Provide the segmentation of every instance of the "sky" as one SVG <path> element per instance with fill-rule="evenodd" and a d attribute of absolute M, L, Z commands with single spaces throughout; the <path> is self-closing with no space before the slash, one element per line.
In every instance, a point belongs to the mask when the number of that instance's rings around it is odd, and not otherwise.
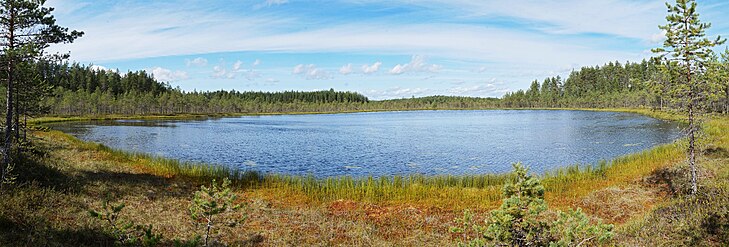
<path fill-rule="evenodd" d="M 649 0 L 531 0 L 509 1 L 463 0 L 343 0 L 339 1 L 297 0 L 48 0 L 46 6 L 55 7 L 54 15 L 60 25 L 86 33 L 72 44 L 55 45 L 49 49 L 53 52 L 70 52 L 72 61 L 120 72 L 146 70 L 159 80 L 187 91 L 229 90 L 248 91 L 320 90 L 357 91 L 372 99 L 404 98 L 437 95 L 500 97 L 506 92 L 527 88 L 533 80 L 558 75 L 564 78 L 573 70 L 586 66 L 601 65 L 610 61 L 638 61 L 651 57 L 650 48 L 661 47 L 663 36 L 657 26 L 665 23 L 666 8 L 664 2 Z M 729 0 L 698 0 L 700 20 L 714 24 L 707 35 L 729 37 Z"/>

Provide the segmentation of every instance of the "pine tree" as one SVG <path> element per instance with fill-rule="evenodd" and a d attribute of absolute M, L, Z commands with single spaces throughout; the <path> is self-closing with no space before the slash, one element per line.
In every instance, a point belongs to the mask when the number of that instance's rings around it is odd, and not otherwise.
<path fill-rule="evenodd" d="M 723 101 L 724 99 L 723 112 L 725 114 L 729 114 L 729 48 L 726 48 L 721 55 L 721 62 L 719 70 L 721 71 L 720 78 L 720 85 L 723 90 Z"/>
<path fill-rule="evenodd" d="M 706 82 L 698 77 L 706 70 L 706 62 L 712 55 L 712 47 L 723 44 L 725 40 L 718 37 L 714 41 L 706 38 L 705 31 L 711 27 L 711 23 L 701 23 L 696 9 L 697 5 L 694 0 L 676 0 L 675 6 L 667 3 L 668 13 L 666 19 L 668 23 L 658 27 L 666 32 L 666 38 L 662 48 L 653 49 L 653 52 L 660 55 L 655 59 L 662 61 L 662 66 L 672 74 L 672 81 L 670 85 L 671 93 L 682 102 L 687 114 L 689 127 L 687 133 L 689 139 L 688 158 L 691 171 L 691 193 L 695 194 L 697 190 L 697 179 L 695 157 L 697 124 L 696 119 L 696 111 L 707 95 Z"/>
<path fill-rule="evenodd" d="M 33 78 L 25 78 L 29 71 L 23 71 L 23 64 L 36 61 L 40 58 L 46 57 L 44 51 L 50 44 L 59 43 L 69 43 L 81 36 L 82 32 L 73 31 L 69 32 L 67 28 L 56 25 L 56 20 L 51 14 L 54 8 L 42 7 L 46 0 L 4 0 L 0 5 L 0 46 L 2 50 L 0 54 L 2 66 L 0 76 L 6 83 L 6 113 L 3 144 L 2 149 L 2 176 L 6 177 L 5 168 L 10 162 L 10 151 L 14 142 L 13 130 L 17 137 L 19 128 L 18 119 L 19 111 L 16 97 L 19 97 L 17 90 L 20 85 L 33 82 Z"/>

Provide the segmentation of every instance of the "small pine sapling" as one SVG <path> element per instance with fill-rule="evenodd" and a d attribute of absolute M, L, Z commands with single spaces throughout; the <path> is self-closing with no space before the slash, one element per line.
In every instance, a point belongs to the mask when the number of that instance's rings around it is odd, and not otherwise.
<path fill-rule="evenodd" d="M 190 208 L 190 212 L 193 220 L 197 223 L 201 221 L 205 223 L 204 246 L 210 245 L 210 238 L 214 232 L 215 228 L 221 221 L 225 220 L 226 214 L 233 213 L 241 208 L 242 204 L 235 204 L 237 197 L 233 192 L 232 194 L 230 187 L 231 181 L 225 178 L 220 186 L 213 179 L 210 187 L 202 185 L 200 189 L 194 193 L 194 197 Z M 229 221 L 227 227 L 233 227 L 245 220 L 245 216 L 239 220 Z"/>
<path fill-rule="evenodd" d="M 589 218 L 579 209 L 565 213 L 557 211 L 558 217 L 555 221 L 546 214 L 548 207 L 544 199 L 545 188 L 537 178 L 528 174 L 528 169 L 517 163 L 514 167 L 515 182 L 504 185 L 503 190 L 504 199 L 500 208 L 492 211 L 489 219 L 483 225 L 473 222 L 474 215 L 469 211 L 465 211 L 463 217 L 455 220 L 456 226 L 451 227 L 451 232 L 459 235 L 462 239 L 458 246 L 577 246 L 603 244 L 611 239 L 613 226 L 600 223 L 590 224 Z"/>
<path fill-rule="evenodd" d="M 89 215 L 107 223 L 111 229 L 111 233 L 117 244 L 129 246 L 156 246 L 162 241 L 162 234 L 154 234 L 152 230 L 152 225 L 137 225 L 130 221 L 127 222 L 120 220 L 121 211 L 125 208 L 125 204 L 121 203 L 116 205 L 109 204 L 107 200 L 102 201 L 102 211 L 89 210 Z"/>

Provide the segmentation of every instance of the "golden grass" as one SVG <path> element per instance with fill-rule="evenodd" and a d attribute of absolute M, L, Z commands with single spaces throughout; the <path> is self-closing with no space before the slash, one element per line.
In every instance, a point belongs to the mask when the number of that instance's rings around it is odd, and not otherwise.
<path fill-rule="evenodd" d="M 236 172 L 224 167 L 190 163 L 119 151 L 97 144 L 84 142 L 57 131 L 33 132 L 33 137 L 50 146 L 50 156 L 41 161 L 69 176 L 72 184 L 82 184 L 74 192 L 63 194 L 47 203 L 68 215 L 61 218 L 47 214 L 42 214 L 51 224 L 51 229 L 100 229 L 101 225 L 84 215 L 85 208 L 99 208 L 101 197 L 111 193 L 117 200 L 127 202 L 129 213 L 124 216 L 140 223 L 151 223 L 168 238 L 186 238 L 195 232 L 186 215 L 186 208 L 196 187 L 212 178 L 231 177 L 236 181 L 237 191 L 249 204 L 250 220 L 240 228 L 223 233 L 225 241 L 250 238 L 250 234 L 263 234 L 266 245 L 353 245 L 360 246 L 383 245 L 453 245 L 448 229 L 453 218 L 466 208 L 482 212 L 500 205 L 501 185 L 510 179 L 507 175 L 458 176 L 411 176 L 357 179 L 345 177 L 323 179 L 301 176 L 265 175 Z M 547 189 L 546 198 L 551 207 L 562 208 L 581 206 L 588 212 L 609 222 L 634 222 L 656 205 L 664 205 L 665 200 L 653 183 L 646 184 L 643 178 L 651 176 L 654 172 L 673 167 L 685 159 L 683 144 L 679 142 L 660 146 L 590 167 L 570 166 L 541 176 Z M 729 150 L 729 117 L 712 117 L 704 123 L 707 149 Z M 708 166 L 708 173 L 715 178 L 729 179 L 726 163 L 727 158 L 714 158 L 707 156 L 714 165 Z M 677 115 L 628 109 L 624 111 L 657 116 L 667 114 L 664 118 L 677 119 Z M 622 243 L 642 243 L 629 241 L 621 238 Z M 0 212 L 0 228 L 4 216 Z M 0 246 L 3 238 L 0 233 Z"/>
<path fill-rule="evenodd" d="M 306 197 L 308 202 L 326 203 L 338 200 L 349 200 L 372 203 L 389 204 L 408 204 L 457 210 L 469 208 L 482 210 L 494 208 L 500 201 L 502 184 L 511 179 L 509 175 L 497 174 L 454 176 L 426 176 L 416 175 L 406 176 L 353 178 L 349 177 L 341 177 L 318 179 L 308 176 L 264 175 L 249 172 L 245 173 L 222 166 L 184 162 L 141 154 L 134 154 L 111 149 L 102 145 L 73 141 L 105 154 L 110 158 L 124 161 L 144 172 L 165 177 L 178 177 L 203 181 L 215 178 L 230 177 L 237 186 L 256 189 L 260 195 L 286 195 L 292 197 Z M 647 176 L 655 170 L 673 165 L 682 159 L 683 151 L 679 144 L 666 144 L 638 153 L 620 157 L 612 161 L 598 164 L 594 166 L 581 167 L 577 165 L 558 169 L 541 176 L 547 190 L 546 197 L 549 203 L 558 208 L 569 207 L 576 204 L 580 199 L 593 191 L 610 187 L 631 185 L 635 179 Z M 640 109 L 608 109 L 614 111 L 630 112 L 669 119 L 679 119 L 677 115 Z M 51 135 L 62 136 L 65 134 L 52 132 Z"/>

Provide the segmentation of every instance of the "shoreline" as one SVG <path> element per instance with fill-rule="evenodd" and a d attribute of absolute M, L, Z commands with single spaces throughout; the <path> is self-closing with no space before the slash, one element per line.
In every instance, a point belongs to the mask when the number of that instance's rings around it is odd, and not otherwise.
<path fill-rule="evenodd" d="M 392 112 L 425 111 L 480 111 L 503 110 L 527 110 L 550 111 L 580 111 L 603 112 L 632 113 L 660 120 L 681 122 L 682 118 L 674 113 L 638 108 L 514 108 L 491 108 L 487 109 L 421 109 L 395 110 L 350 111 L 330 112 L 295 112 L 250 114 L 246 113 L 216 114 L 192 114 L 170 115 L 128 116 L 117 116 L 113 115 L 96 117 L 43 117 L 29 121 L 29 123 L 39 125 L 66 122 L 91 121 L 136 120 L 183 120 L 231 118 L 250 116 L 271 116 L 294 115 L 315 115 Z M 320 181 L 333 178 L 343 178 L 362 179 L 386 177 L 405 177 L 409 176 L 432 177 L 455 177 L 474 176 L 469 174 L 436 174 L 376 175 L 365 175 L 357 176 L 343 175 L 322 177 L 311 174 L 285 174 L 270 172 L 262 172 L 254 170 L 237 170 L 244 173 L 257 173 L 263 176 L 290 177 L 313 177 Z M 601 160 L 594 163 L 580 163 L 564 164 L 558 167 L 542 171 L 538 176 L 558 173 L 562 170 L 569 169 L 596 169 L 603 163 L 611 163 L 615 160 L 654 149 L 663 146 L 672 145 L 683 140 L 685 136 L 681 136 L 669 143 L 658 144 L 639 151 L 620 155 L 608 160 Z M 65 132 L 59 131 L 68 137 L 78 141 L 98 145 L 104 148 L 132 156 L 142 156 L 153 159 L 171 160 L 183 164 L 191 164 L 191 166 L 223 167 L 228 168 L 228 166 L 221 164 L 202 162 L 190 162 L 143 152 L 136 152 L 112 148 L 100 143 L 85 141 Z M 483 173 L 474 175 L 487 175 L 502 176 L 510 172 L 501 173 Z"/>
<path fill-rule="evenodd" d="M 638 114 L 657 119 L 682 122 L 686 120 L 675 113 L 666 111 L 660 111 L 647 108 L 577 108 L 565 107 L 563 108 L 472 108 L 474 109 L 454 108 L 431 109 L 429 108 L 407 109 L 386 109 L 366 110 L 344 111 L 306 112 L 275 112 L 253 113 L 225 113 L 203 114 L 181 114 L 159 115 L 135 115 L 131 116 L 121 115 L 79 116 L 46 116 L 28 119 L 28 123 L 37 125 L 49 123 L 61 122 L 84 121 L 115 120 L 180 120 L 210 118 L 217 118 L 253 116 L 268 116 L 291 115 L 316 115 L 339 114 L 366 113 L 393 112 L 424 111 L 478 111 L 501 110 L 555 110 L 578 111 L 612 112 L 633 113 Z"/>
<path fill-rule="evenodd" d="M 458 239 L 451 234 L 448 227 L 467 210 L 476 213 L 478 222 L 501 203 L 503 182 L 511 178 L 504 175 L 419 177 L 357 179 L 347 178 L 316 179 L 309 177 L 266 176 L 238 173 L 231 190 L 248 206 L 245 226 L 222 230 L 223 242 L 231 243 L 255 234 L 263 237 L 263 244 L 273 246 L 297 244 L 314 245 L 455 245 Z M 10 193 L 0 194 L 0 225 L 26 221 L 21 219 L 39 219 L 25 224 L 58 242 L 67 239 L 68 245 L 97 245 L 101 241 L 111 241 L 104 224 L 88 215 L 88 210 L 103 208 L 102 198 L 127 205 L 120 218 L 142 224 L 154 223 L 153 230 L 170 239 L 189 239 L 197 233 L 188 213 L 193 193 L 202 185 L 209 185 L 211 180 L 232 176 L 230 169 L 221 169 L 116 150 L 95 143 L 85 142 L 62 132 L 39 129 L 28 132 L 39 154 L 30 155 L 26 166 L 18 166 L 22 181 L 33 181 L 13 186 Z M 545 188 L 545 200 L 551 209 L 564 210 L 579 207 L 592 218 L 616 225 L 616 245 L 629 245 L 653 232 L 640 229 L 655 229 L 664 232 L 673 232 L 671 222 L 662 223 L 664 208 L 680 210 L 686 207 L 681 192 L 670 192 L 675 185 L 679 190 L 685 182 L 680 172 L 684 170 L 685 150 L 678 142 L 654 147 L 648 150 L 620 157 L 596 169 L 565 168 L 540 177 Z M 714 174 L 700 180 L 702 188 L 708 191 L 716 184 L 722 186 L 729 177 L 729 168 L 724 168 L 729 158 L 720 151 L 729 149 L 729 115 L 709 119 L 705 124 L 706 141 L 714 151 L 703 158 L 701 164 L 706 172 Z M 0 245 L 27 241 L 25 230 L 11 228 L 0 235 Z M 710 213 L 695 210 L 690 219 L 698 222 Z M 718 201 L 710 210 L 725 206 Z M 708 204 L 696 204 L 702 211 Z M 40 205 L 31 209 L 23 205 Z"/>
<path fill-rule="evenodd" d="M 310 176 L 281 174 L 239 170 L 218 164 L 188 162 L 142 153 L 137 153 L 113 149 L 101 144 L 86 142 L 68 134 L 58 131 L 52 131 L 83 146 L 92 146 L 94 150 L 110 153 L 114 157 L 126 160 L 132 160 L 149 173 L 166 177 L 185 177 L 201 181 L 206 179 L 228 177 L 238 184 L 246 184 L 258 188 L 274 187 L 301 192 L 319 201 L 329 201 L 336 198 L 350 198 L 354 200 L 379 201 L 413 201 L 418 199 L 396 195 L 390 197 L 378 198 L 369 194 L 351 195 L 343 192 L 374 186 L 375 191 L 387 191 L 396 190 L 407 195 L 412 184 L 424 184 L 430 191 L 424 193 L 435 193 L 434 189 L 453 188 L 460 190 L 472 188 L 491 190 L 484 199 L 488 202 L 498 201 L 498 187 L 508 179 L 508 173 L 492 173 L 469 175 L 434 175 L 368 176 L 359 177 L 339 176 L 320 178 Z M 585 195 L 598 188 L 594 186 L 583 186 L 577 189 L 568 189 L 577 183 L 585 184 L 591 181 L 603 188 L 607 185 L 626 182 L 622 169 L 628 168 L 629 172 L 633 172 L 632 177 L 648 175 L 651 171 L 674 163 L 682 152 L 677 144 L 685 139 L 681 138 L 671 143 L 657 145 L 641 151 L 620 156 L 608 161 L 585 165 L 575 164 L 549 170 L 537 175 L 543 179 L 549 191 L 563 195 L 552 197 L 552 200 L 567 200 L 562 205 L 568 205 L 567 201 L 574 201 L 577 197 Z M 662 116 L 664 120 L 678 119 L 677 115 L 664 112 L 656 112 L 646 109 L 519 109 L 523 110 L 571 110 L 625 112 L 650 116 Z M 155 119 L 179 119 L 180 116 L 162 116 Z M 396 185 L 397 181 L 408 181 L 406 185 Z M 123 118 L 105 117 L 106 120 L 131 118 Z M 90 120 L 77 118 L 66 121 Z M 646 164 L 651 164 L 645 167 L 635 166 Z M 380 184 L 372 185 L 372 180 Z M 608 173 L 612 174 L 616 178 L 609 177 Z"/>

